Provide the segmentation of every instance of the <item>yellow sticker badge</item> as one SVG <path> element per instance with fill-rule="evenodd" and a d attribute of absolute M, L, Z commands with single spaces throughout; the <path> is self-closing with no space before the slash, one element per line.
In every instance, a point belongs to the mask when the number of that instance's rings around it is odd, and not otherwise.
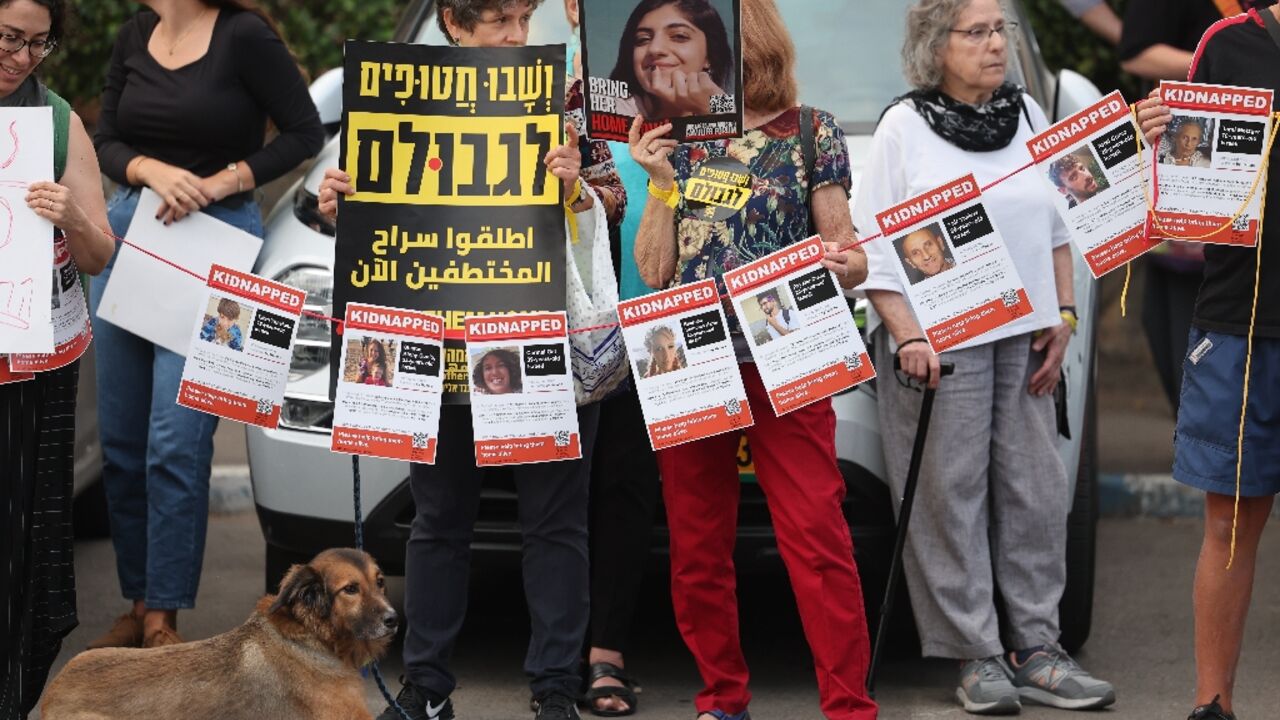
<path fill-rule="evenodd" d="M 752 176 L 750 170 L 741 162 L 729 157 L 715 157 L 703 163 L 686 183 L 684 191 L 686 204 L 697 213 L 697 218 L 709 222 L 724 221 L 742 211 L 752 193 Z"/>

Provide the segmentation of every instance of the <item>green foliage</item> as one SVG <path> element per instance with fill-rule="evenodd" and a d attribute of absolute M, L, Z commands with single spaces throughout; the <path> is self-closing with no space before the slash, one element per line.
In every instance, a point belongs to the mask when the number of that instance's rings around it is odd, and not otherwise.
<path fill-rule="evenodd" d="M 260 4 L 277 23 L 290 47 L 307 73 L 312 77 L 341 64 L 343 40 L 352 37 L 374 40 L 389 40 L 405 2 L 398 0 L 260 0 Z M 41 78 L 53 89 L 92 117 L 103 82 L 118 28 L 142 6 L 134 0 L 73 0 L 75 12 L 68 35 L 57 50 L 40 69 Z"/>
<path fill-rule="evenodd" d="M 1139 85 L 1135 79 L 1121 71 L 1116 51 L 1106 42 L 1096 36 L 1062 7 L 1059 0 L 1022 0 L 1032 19 L 1037 40 L 1046 62 L 1053 69 L 1072 69 L 1090 79 L 1104 94 L 1119 88 L 1131 102 L 1139 96 Z M 1110 4 L 1122 18 L 1125 0 L 1108 0 Z"/>

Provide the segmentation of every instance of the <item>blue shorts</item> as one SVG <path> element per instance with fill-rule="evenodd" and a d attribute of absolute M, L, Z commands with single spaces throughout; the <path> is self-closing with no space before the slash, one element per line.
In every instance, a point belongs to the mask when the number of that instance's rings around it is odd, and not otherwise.
<path fill-rule="evenodd" d="M 1189 335 L 1188 352 L 1183 365 L 1183 379 L 1175 435 L 1174 479 L 1207 492 L 1232 495 L 1236 492 L 1237 447 L 1247 346 L 1247 337 L 1201 330 L 1193 327 Z M 1244 438 L 1240 493 L 1248 498 L 1280 494 L 1280 339 L 1255 337 Z"/>

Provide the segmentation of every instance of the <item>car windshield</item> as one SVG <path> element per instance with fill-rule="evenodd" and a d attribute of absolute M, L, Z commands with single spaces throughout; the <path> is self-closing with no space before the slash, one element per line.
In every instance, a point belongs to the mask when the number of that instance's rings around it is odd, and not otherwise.
<path fill-rule="evenodd" d="M 888 102 L 908 89 L 899 60 L 905 26 L 905 0 L 777 0 L 797 49 L 797 72 L 801 87 L 801 101 L 820 106 L 834 115 L 849 131 L 870 133 Z M 569 37 L 569 28 L 559 2 L 545 2 L 533 18 L 529 41 L 531 45 L 562 43 Z M 438 44 L 444 41 L 432 15 L 418 33 L 418 42 Z M 1011 53 L 1010 80 L 1021 83 L 1016 54 Z"/>

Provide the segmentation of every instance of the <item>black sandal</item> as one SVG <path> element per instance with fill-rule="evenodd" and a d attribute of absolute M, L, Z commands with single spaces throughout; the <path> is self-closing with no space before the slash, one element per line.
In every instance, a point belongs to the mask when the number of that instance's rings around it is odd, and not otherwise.
<path fill-rule="evenodd" d="M 602 717 L 615 717 L 630 716 L 636 712 L 638 705 L 638 697 L 635 691 L 637 683 L 618 666 L 607 662 L 598 662 L 590 665 L 588 673 L 587 688 L 584 694 L 584 700 L 588 710 L 594 715 Z M 611 710 L 599 709 L 595 702 L 608 698 L 616 698 L 629 705 L 627 710 Z M 622 682 L 621 686 L 609 685 L 593 687 L 594 683 L 603 678 L 610 678 Z"/>

